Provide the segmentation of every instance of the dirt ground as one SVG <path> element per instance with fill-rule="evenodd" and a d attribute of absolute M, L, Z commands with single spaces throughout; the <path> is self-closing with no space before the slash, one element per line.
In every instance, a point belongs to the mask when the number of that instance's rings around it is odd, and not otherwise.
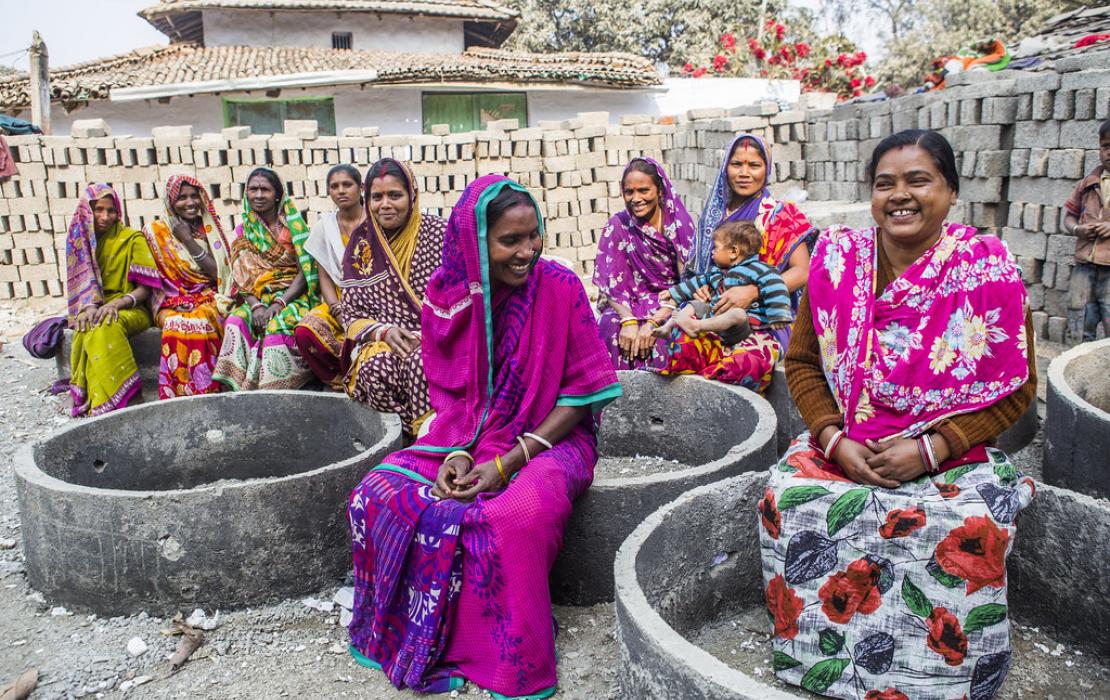
<path fill-rule="evenodd" d="M 394 691 L 381 674 L 356 665 L 346 653 L 347 635 L 336 609 L 324 613 L 297 600 L 219 615 L 217 628 L 207 633 L 205 643 L 179 672 L 171 675 L 168 660 L 178 639 L 163 634 L 170 620 L 142 615 L 107 619 L 54 607 L 28 586 L 24 572 L 15 489 L 10 467 L 13 451 L 68 422 L 68 398 L 47 396 L 45 390 L 54 379 L 53 361 L 32 360 L 18 344 L 18 337 L 43 311 L 17 312 L 0 305 L 0 341 L 8 341 L 0 352 L 0 687 L 28 668 L 37 668 L 41 679 L 32 699 L 96 697 L 166 698 L 190 695 L 227 698 L 292 697 L 377 697 L 416 698 L 416 694 Z M 558 639 L 560 687 L 557 698 L 618 698 L 613 605 L 599 605 L 587 608 L 558 607 L 553 611 L 562 629 Z M 1067 649 L 1059 650 L 1051 639 L 1020 625 L 1015 628 L 1015 644 L 1021 659 L 1007 684 L 1005 697 L 1110 697 L 1110 683 L 1105 665 Z M 738 656 L 740 665 L 769 679 L 765 631 L 744 627 L 762 623 L 754 613 L 703 630 L 698 642 L 730 663 Z M 327 602 L 345 582 L 336 580 L 335 585 L 312 596 Z M 128 651 L 129 641 L 139 638 L 147 650 L 136 657 Z M 1039 461 L 1029 454 L 1019 460 L 1026 468 L 1039 473 Z M 453 696 L 487 695 L 471 685 Z M 614 461 L 613 472 L 643 468 Z M 675 465 L 657 464 L 644 471 L 665 470 Z"/>

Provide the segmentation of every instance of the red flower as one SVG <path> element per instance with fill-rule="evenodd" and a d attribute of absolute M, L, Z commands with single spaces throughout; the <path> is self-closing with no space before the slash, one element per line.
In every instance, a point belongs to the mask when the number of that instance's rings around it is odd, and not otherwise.
<path fill-rule="evenodd" d="M 850 86 L 853 88 L 858 88 L 862 83 L 860 79 L 858 78 L 852 78 L 850 82 Z"/>
<path fill-rule="evenodd" d="M 778 511 L 773 489 L 766 488 L 764 498 L 760 500 L 757 507 L 761 515 L 762 524 L 773 539 L 779 539 L 782 521 L 780 512 Z"/>
<path fill-rule="evenodd" d="M 748 45 L 750 49 L 754 50 L 759 47 L 759 43 L 757 39 L 753 37 L 748 39 Z"/>
<path fill-rule="evenodd" d="M 762 60 L 765 58 L 766 54 L 765 50 L 761 48 L 757 48 L 752 52 L 758 60 Z"/>
<path fill-rule="evenodd" d="M 882 691 L 876 690 L 869 690 L 864 697 L 864 700 L 910 700 L 908 696 L 894 688 L 888 688 Z"/>
<path fill-rule="evenodd" d="M 858 559 L 850 564 L 846 571 L 833 574 L 821 587 L 818 595 L 823 603 L 822 610 L 831 621 L 842 624 L 848 623 L 855 613 L 869 614 L 875 611 L 881 604 L 881 594 L 877 586 L 881 573 L 879 566 L 866 559 Z"/>
<path fill-rule="evenodd" d="M 861 64 L 865 61 L 867 56 L 865 52 L 861 50 L 855 54 L 855 58 L 857 62 Z"/>
<path fill-rule="evenodd" d="M 866 87 L 870 87 L 874 86 L 876 81 L 875 81 L 874 77 L 868 75 L 865 79 L 864 83 Z"/>
<path fill-rule="evenodd" d="M 796 595 L 794 589 L 787 587 L 783 575 L 779 574 L 774 577 L 769 584 L 766 591 L 766 599 L 769 610 L 773 618 L 774 636 L 792 641 L 799 631 L 797 621 L 804 607 L 804 601 Z"/>
<path fill-rule="evenodd" d="M 806 449 L 808 450 L 795 452 L 788 458 L 787 463 L 799 470 L 794 476 L 798 478 L 837 481 L 849 483 L 855 483 L 845 476 L 839 466 L 825 460 L 823 455 L 819 455 L 816 449 Z"/>
<path fill-rule="evenodd" d="M 858 89 L 854 89 L 856 90 L 853 90 L 852 94 L 854 97 L 858 97 L 862 95 L 862 90 Z"/>
<path fill-rule="evenodd" d="M 722 35 L 720 41 L 723 48 L 729 49 L 733 48 L 736 43 L 736 39 L 734 35 L 727 33 Z"/>
<path fill-rule="evenodd" d="M 895 508 L 887 514 L 886 521 L 879 527 L 879 535 L 885 539 L 890 539 L 907 536 L 916 530 L 926 526 L 926 513 L 919 507 L 905 509 Z"/>
<path fill-rule="evenodd" d="M 934 483 L 943 498 L 954 498 L 960 494 L 960 488 L 955 484 L 940 482 L 934 482 Z"/>
<path fill-rule="evenodd" d="M 686 63 L 682 68 L 682 72 L 686 74 L 692 73 L 695 67 L 690 63 Z"/>
<path fill-rule="evenodd" d="M 780 56 L 776 54 L 771 56 L 768 60 L 768 63 L 772 65 L 778 65 L 781 61 Z"/>
<path fill-rule="evenodd" d="M 837 64 L 843 67 L 847 65 L 849 59 L 847 55 L 842 53 L 837 56 L 836 61 Z"/>
<path fill-rule="evenodd" d="M 964 519 L 963 525 L 952 530 L 937 546 L 935 552 L 936 560 L 943 570 L 950 574 L 967 580 L 967 595 L 987 586 L 1002 588 L 1005 584 L 1005 560 L 1009 535 L 1007 531 L 998 528 L 989 516 L 971 516 Z"/>
<path fill-rule="evenodd" d="M 713 67 L 715 71 L 720 72 L 728 65 L 728 59 L 724 56 L 719 54 L 714 57 L 713 62 Z"/>
<path fill-rule="evenodd" d="M 799 57 L 803 58 L 807 57 L 810 52 L 810 47 L 806 42 L 800 42 L 795 45 L 795 48 Z"/>
<path fill-rule="evenodd" d="M 707 72 L 707 67 L 699 67 L 693 71 L 693 77 L 698 78 L 704 76 Z"/>
<path fill-rule="evenodd" d="M 834 62 L 830 59 L 825 59 L 824 64 L 826 68 L 831 67 L 833 63 Z"/>
<path fill-rule="evenodd" d="M 775 31 L 777 39 L 781 41 L 785 34 L 785 27 L 781 24 L 775 24 Z"/>
<path fill-rule="evenodd" d="M 958 619 L 943 607 L 935 607 L 926 622 L 929 629 L 927 641 L 928 648 L 944 657 L 946 664 L 950 666 L 958 666 L 962 664 L 968 650 L 968 639 L 962 630 Z"/>

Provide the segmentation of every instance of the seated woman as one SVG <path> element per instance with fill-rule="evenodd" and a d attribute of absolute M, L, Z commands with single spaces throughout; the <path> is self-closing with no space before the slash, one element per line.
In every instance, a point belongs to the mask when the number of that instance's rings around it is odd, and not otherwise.
<path fill-rule="evenodd" d="M 771 195 L 768 187 L 773 171 L 771 152 L 760 137 L 750 134 L 739 134 L 730 146 L 699 222 L 696 242 L 689 266 L 694 274 L 705 274 L 712 265 L 714 231 L 724 222 L 754 221 L 764 236 L 758 259 L 779 269 L 796 308 L 801 288 L 806 284 L 810 262 L 807 244 L 817 231 L 792 203 L 779 201 Z M 735 367 L 730 373 L 735 377 L 743 377 L 742 384 L 762 390 L 769 384 L 773 371 L 789 344 L 791 328 L 788 324 L 768 334 L 754 334 L 733 349 L 731 357 Z M 743 285 L 726 290 L 714 306 L 713 313 L 720 314 L 735 308 L 746 309 L 758 299 L 759 291 L 755 285 Z M 681 346 L 695 341 L 682 334 L 674 343 Z M 710 291 L 705 289 L 698 297 L 708 303 Z"/>
<path fill-rule="evenodd" d="M 229 293 L 232 282 L 228 257 L 229 247 L 220 222 L 206 191 L 199 181 L 189 176 L 177 175 L 167 179 L 164 195 L 165 210 L 162 218 L 150 222 L 143 230 L 161 277 L 161 289 L 155 292 L 152 305 L 156 312 L 156 324 L 162 328 L 162 343 L 159 373 L 159 399 L 219 392 L 222 385 L 212 379 L 223 336 L 221 308 L 224 313 L 230 309 Z"/>
<path fill-rule="evenodd" d="M 311 310 L 295 329 L 294 337 L 303 359 L 316 377 L 336 390 L 342 390 L 341 354 L 346 335 L 338 320 L 345 253 L 351 237 L 355 232 L 369 225 L 361 194 L 362 184 L 361 173 L 353 165 L 339 164 L 329 170 L 326 177 L 326 185 L 329 196 L 338 207 L 337 211 L 322 213 L 313 227 L 305 244 L 305 249 L 317 263 L 322 302 Z"/>
<path fill-rule="evenodd" d="M 420 329 L 423 300 L 429 278 L 441 262 L 446 221 L 437 216 L 421 212 L 415 178 L 404 163 L 386 158 L 373 165 L 367 175 L 364 192 L 369 224 L 354 231 L 343 256 L 339 320 L 347 334 L 342 355 L 348 363 L 343 381 L 349 396 L 382 412 L 397 413 L 401 419 L 406 441 L 411 441 L 431 411 L 420 349 Z"/>
<path fill-rule="evenodd" d="M 610 352 L 611 360 L 617 369 L 660 369 L 665 366 L 667 341 L 653 337 L 652 331 L 668 319 L 674 304 L 660 303 L 660 295 L 680 280 L 697 229 L 660 165 L 650 158 L 636 158 L 629 163 L 622 176 L 621 189 L 626 209 L 612 216 L 603 231 L 599 241 L 593 280 L 598 289 L 599 331 Z"/>
<path fill-rule="evenodd" d="M 438 411 L 429 433 L 370 472 L 352 494 L 348 510 L 353 541 L 355 592 L 351 652 L 361 664 L 382 669 L 393 684 L 423 692 L 445 692 L 470 681 L 500 697 L 511 696 L 548 697 L 556 685 L 555 631 L 547 581 L 574 500 L 588 488 L 597 458 L 595 431 L 597 410 L 621 393 L 580 280 L 568 268 L 540 258 L 543 237 L 538 208 L 525 188 L 497 174 L 471 182 L 451 214 L 443 263 L 429 283 L 422 320 L 423 340 L 432 406 Z"/>
<path fill-rule="evenodd" d="M 69 325 L 75 332 L 72 341 L 70 391 L 73 402 L 72 416 L 99 415 L 125 406 L 137 399 L 141 402 L 141 380 L 128 338 L 150 327 L 152 318 L 146 305 L 152 290 L 160 286 L 158 271 L 142 233 L 123 224 L 120 197 L 107 184 L 92 184 L 84 191 L 69 227 L 66 242 L 67 286 Z"/>
<path fill-rule="evenodd" d="M 1033 481 L 1019 476 L 1005 454 L 986 445 L 1016 421 L 1036 395 L 1032 322 L 1020 273 L 1011 255 L 997 238 L 945 220 L 960 188 L 955 159 L 947 140 L 936 133 L 911 129 L 882 140 L 869 166 L 875 227 L 858 231 L 836 226 L 821 235 L 814 251 L 813 266 L 786 360 L 788 386 L 809 428 L 770 472 L 769 485 L 759 506 L 766 597 L 773 621 L 774 668 L 783 680 L 832 697 L 859 698 L 862 694 L 919 699 L 990 698 L 1003 682 L 1010 658 L 1005 561 L 1014 541 L 1016 516 L 1033 495 Z"/>
<path fill-rule="evenodd" d="M 303 317 L 318 301 L 316 263 L 303 247 L 308 235 L 308 228 L 295 205 L 287 195 L 277 173 L 260 166 L 249 175 L 241 213 L 241 222 L 236 229 L 230 255 L 232 277 L 244 303 L 232 310 L 226 321 L 224 338 L 213 377 L 233 390 L 274 389 L 297 389 L 311 379 L 312 374 L 300 356 L 293 337 L 294 329 Z"/>

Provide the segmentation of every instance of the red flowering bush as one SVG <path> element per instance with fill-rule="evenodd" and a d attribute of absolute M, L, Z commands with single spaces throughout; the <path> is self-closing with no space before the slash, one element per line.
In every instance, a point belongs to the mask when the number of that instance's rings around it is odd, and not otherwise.
<path fill-rule="evenodd" d="M 804 607 L 804 602 L 793 590 L 787 586 L 783 575 L 779 574 L 771 580 L 766 590 L 766 599 L 768 607 L 773 619 L 773 632 L 775 636 L 789 640 L 793 640 L 799 631 L 797 621 Z"/>
<path fill-rule="evenodd" d="M 748 37 L 742 45 L 732 33 L 721 35 L 719 45 L 708 66 L 697 67 L 687 62 L 681 71 L 686 76 L 699 77 L 710 74 L 744 77 L 758 76 L 776 80 L 791 79 L 802 81 L 802 91 L 834 92 L 842 99 L 863 95 L 864 89 L 875 86 L 875 79 L 867 73 L 863 66 L 867 55 L 841 38 L 833 37 L 811 43 L 798 36 L 793 36 L 787 25 L 770 18 L 764 26 L 761 36 Z"/>
<path fill-rule="evenodd" d="M 927 645 L 929 649 L 944 657 L 946 664 L 950 666 L 958 666 L 962 664 L 967 653 L 968 647 L 968 641 L 957 618 L 943 607 L 935 607 L 926 622 L 929 630 L 927 641 Z"/>
<path fill-rule="evenodd" d="M 936 547 L 935 558 L 940 567 L 949 574 L 967 580 L 967 595 L 972 593 L 987 586 L 998 588 L 1005 586 L 1005 560 L 1009 533 L 997 527 L 989 516 L 971 516 L 964 519 L 963 525 L 952 530 Z"/>
<path fill-rule="evenodd" d="M 758 507 L 763 525 L 772 539 L 779 539 L 782 523 L 781 514 L 776 505 L 775 496 L 773 489 L 768 487 L 765 491 L 764 498 L 759 501 Z"/>
<path fill-rule="evenodd" d="M 887 514 L 886 521 L 879 527 L 879 535 L 885 539 L 905 537 L 914 531 L 925 526 L 926 522 L 926 513 L 919 507 L 905 509 L 895 508 Z"/>
<path fill-rule="evenodd" d="M 881 603 L 881 593 L 878 587 L 882 569 L 876 564 L 866 559 L 858 559 L 850 564 L 847 570 L 833 574 L 820 588 L 818 596 L 823 603 L 822 611 L 834 623 L 847 624 L 855 613 L 869 614 L 877 610 Z"/>

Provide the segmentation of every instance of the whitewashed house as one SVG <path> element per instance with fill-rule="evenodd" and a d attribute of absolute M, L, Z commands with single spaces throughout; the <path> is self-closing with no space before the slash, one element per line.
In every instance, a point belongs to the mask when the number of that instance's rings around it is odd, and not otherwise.
<path fill-rule="evenodd" d="M 662 80 L 649 60 L 626 54 L 602 53 L 529 54 L 498 49 L 520 20 L 517 12 L 488 0 L 164 0 L 138 14 L 168 36 L 171 43 L 50 71 L 53 132 L 66 134 L 73 119 L 104 118 L 116 134 L 147 135 L 153 127 L 169 124 L 191 124 L 196 134 L 244 124 L 257 133 L 279 133 L 285 119 L 316 119 L 323 134 L 341 133 L 345 128 L 378 127 L 383 134 L 425 133 L 435 124 L 449 124 L 453 131 L 474 130 L 495 119 L 516 118 L 522 125 L 568 118 L 580 112 L 605 110 L 613 114 L 657 114 Z M 29 79 L 24 74 L 0 80 L 0 112 L 30 119 Z"/>

